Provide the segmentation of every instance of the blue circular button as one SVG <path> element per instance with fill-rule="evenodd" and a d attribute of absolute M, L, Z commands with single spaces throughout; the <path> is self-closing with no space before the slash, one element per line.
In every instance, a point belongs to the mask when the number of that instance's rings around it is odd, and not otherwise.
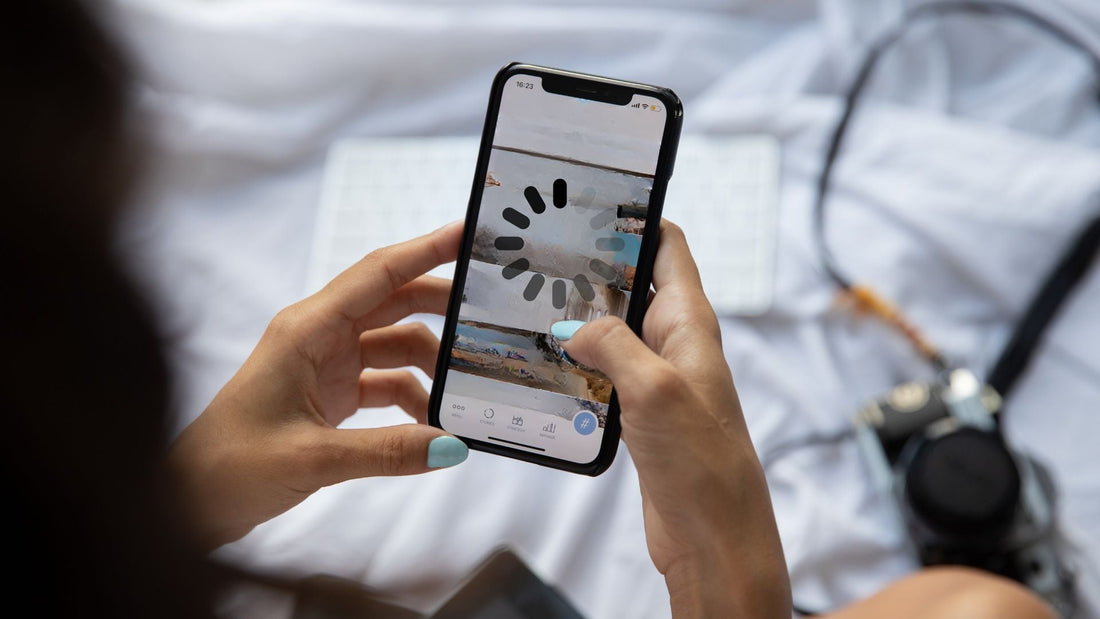
<path fill-rule="evenodd" d="M 595 431 L 598 426 L 598 422 L 595 415 L 588 411 L 582 411 L 575 415 L 573 422 L 574 427 L 577 432 L 582 435 L 588 435 Z"/>

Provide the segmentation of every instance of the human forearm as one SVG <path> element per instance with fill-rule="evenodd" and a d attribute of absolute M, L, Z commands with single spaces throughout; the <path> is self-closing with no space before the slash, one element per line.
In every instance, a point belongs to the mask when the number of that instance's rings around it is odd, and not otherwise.
<path fill-rule="evenodd" d="M 712 563 L 694 562 L 677 565 L 665 575 L 673 617 L 677 619 L 709 618 L 718 617 L 758 619 L 789 619 L 791 615 L 789 587 L 785 570 L 776 570 L 771 561 L 746 561 L 742 569 L 730 570 Z"/>
<path fill-rule="evenodd" d="M 697 617 L 720 617 L 762 619 L 789 619 L 791 612 L 789 577 L 766 486 L 757 464 L 753 461 L 742 468 L 755 474 L 740 476 L 737 491 L 728 494 L 729 499 L 724 513 L 717 517 L 711 516 L 707 529 L 693 544 L 694 549 L 684 553 L 666 567 L 665 574 L 673 616 L 677 619 L 689 619 Z"/>
<path fill-rule="evenodd" d="M 637 469 L 642 492 L 647 544 L 655 566 L 666 578 L 675 618 L 710 617 L 760 619 L 790 619 L 791 607 L 788 575 L 764 475 L 752 444 L 721 344 L 721 329 L 709 305 L 682 231 L 667 222 L 664 226 L 653 278 L 656 290 L 647 312 L 641 341 L 622 320 L 604 317 L 570 333 L 554 333 L 572 358 L 606 373 L 616 386 L 621 407 L 622 436 Z"/>

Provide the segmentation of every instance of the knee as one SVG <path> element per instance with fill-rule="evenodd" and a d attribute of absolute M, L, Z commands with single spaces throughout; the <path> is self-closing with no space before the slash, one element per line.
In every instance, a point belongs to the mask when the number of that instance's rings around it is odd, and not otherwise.
<path fill-rule="evenodd" d="M 887 616 L 893 619 L 1058 619 L 1052 609 L 1032 592 L 1014 581 L 975 569 L 959 567 L 938 567 L 923 569 L 888 586 L 874 595 L 829 616 L 829 619 L 879 619 Z"/>
<path fill-rule="evenodd" d="M 1050 607 L 1025 587 L 1008 579 L 974 569 L 957 567 L 929 568 L 914 578 L 940 581 L 935 583 L 928 582 L 929 589 L 941 591 L 941 595 L 931 603 L 926 613 L 921 613 L 921 617 L 944 619 L 1058 619 Z"/>

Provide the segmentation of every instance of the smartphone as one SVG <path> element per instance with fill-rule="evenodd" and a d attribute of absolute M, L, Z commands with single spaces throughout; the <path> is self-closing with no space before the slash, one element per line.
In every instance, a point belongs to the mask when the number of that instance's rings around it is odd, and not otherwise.
<path fill-rule="evenodd" d="M 384 592 L 371 589 L 358 581 L 328 574 L 316 574 L 295 581 L 293 589 L 295 593 L 293 619 L 585 619 L 565 595 L 551 584 L 542 580 L 515 551 L 505 545 L 492 550 L 434 612 L 426 613 L 411 609 L 390 601 Z"/>
<path fill-rule="evenodd" d="M 564 595 L 553 586 L 545 582 L 511 549 L 503 547 L 493 551 L 451 597 L 443 605 L 430 615 L 430 619 L 585 619 Z"/>
<path fill-rule="evenodd" d="M 493 82 L 485 125 L 430 399 L 429 422 L 463 439 L 471 448 L 581 474 L 598 475 L 611 466 L 619 441 L 618 405 L 614 389 L 606 375 L 572 360 L 550 333 L 553 323 L 563 320 L 589 321 L 613 313 L 639 331 L 650 288 L 652 266 L 658 243 L 661 208 L 672 170 L 682 122 L 682 105 L 670 89 L 516 62 L 502 68 Z"/>

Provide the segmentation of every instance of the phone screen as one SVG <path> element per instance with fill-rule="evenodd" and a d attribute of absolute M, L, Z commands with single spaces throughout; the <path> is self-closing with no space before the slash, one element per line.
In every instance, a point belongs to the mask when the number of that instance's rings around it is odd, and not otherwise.
<path fill-rule="evenodd" d="M 629 101 L 610 103 L 546 90 L 540 75 L 510 75 L 502 85 L 486 173 L 476 214 L 476 224 L 445 374 L 438 414 L 440 427 L 461 437 L 575 463 L 590 463 L 598 457 L 607 423 L 612 393 L 611 381 L 600 372 L 572 361 L 550 333 L 553 323 L 564 320 L 590 321 L 609 314 L 627 318 L 668 114 L 662 99 L 635 92 Z"/>

